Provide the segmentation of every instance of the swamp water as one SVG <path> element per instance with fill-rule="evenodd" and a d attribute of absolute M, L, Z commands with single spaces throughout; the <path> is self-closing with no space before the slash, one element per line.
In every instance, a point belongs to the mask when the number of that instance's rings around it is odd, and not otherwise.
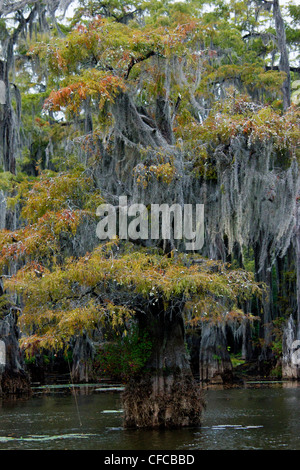
<path fill-rule="evenodd" d="M 241 388 L 224 389 L 220 388 L 209 389 L 204 391 L 207 404 L 201 427 L 169 431 L 151 430 L 124 430 L 122 426 L 122 418 L 121 387 L 78 386 L 74 388 L 68 386 L 35 388 L 33 397 L 25 399 L 20 398 L 0 401 L 0 450 L 57 450 L 61 449 L 74 450 L 231 450 L 239 449 L 244 450 L 260 449 L 300 450 L 300 383 L 287 383 L 260 384 L 250 383 Z"/>

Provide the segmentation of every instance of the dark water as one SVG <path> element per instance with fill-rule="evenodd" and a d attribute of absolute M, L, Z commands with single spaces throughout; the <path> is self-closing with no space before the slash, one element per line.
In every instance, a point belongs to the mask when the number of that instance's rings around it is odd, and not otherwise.
<path fill-rule="evenodd" d="M 123 430 L 122 425 L 122 413 L 120 393 L 112 391 L 101 392 L 85 388 L 78 388 L 75 394 L 67 394 L 62 390 L 46 394 L 39 392 L 29 399 L 19 399 L 0 402 L 0 450 L 27 449 L 54 450 L 58 449 L 79 450 L 190 450 L 279 449 L 300 450 L 300 384 L 275 384 L 271 386 L 249 385 L 245 388 L 222 390 L 206 390 L 207 407 L 203 415 L 202 428 L 164 431 Z"/>

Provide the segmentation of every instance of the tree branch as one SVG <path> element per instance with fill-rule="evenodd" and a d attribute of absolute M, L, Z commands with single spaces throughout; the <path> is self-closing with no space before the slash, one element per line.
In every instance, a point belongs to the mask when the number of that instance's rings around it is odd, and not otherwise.
<path fill-rule="evenodd" d="M 135 64 L 139 63 L 146 60 L 152 56 L 156 55 L 157 53 L 154 51 L 150 51 L 144 56 L 143 56 L 136 58 L 132 58 L 130 62 L 126 73 L 125 78 L 127 80 L 131 71 L 131 70 Z"/>
<path fill-rule="evenodd" d="M 266 66 L 265 64 L 265 68 L 267 71 L 272 70 L 278 71 L 280 70 L 278 66 Z M 290 65 L 289 70 L 296 73 L 300 73 L 300 65 L 299 67 L 295 67 L 291 66 Z"/>
<path fill-rule="evenodd" d="M 30 2 L 30 5 L 41 3 L 41 0 L 32 0 L 29 2 L 25 0 L 14 1 L 10 0 L 0 0 L 0 16 L 4 16 L 17 11 L 25 8 Z M 47 0 L 46 4 L 48 8 L 52 9 L 52 12 L 61 7 L 65 8 L 74 0 Z"/>

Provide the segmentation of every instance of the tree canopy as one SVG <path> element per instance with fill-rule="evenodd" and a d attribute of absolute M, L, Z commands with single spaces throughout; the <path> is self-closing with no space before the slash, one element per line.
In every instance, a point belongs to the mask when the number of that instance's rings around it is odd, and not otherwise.
<path fill-rule="evenodd" d="M 193 325 L 200 321 L 250 314 L 247 301 L 264 298 L 262 288 L 274 261 L 287 253 L 294 235 L 294 213 L 298 188 L 299 130 L 299 109 L 291 91 L 297 92 L 300 72 L 292 57 L 299 42 L 299 7 L 292 4 L 280 10 L 278 1 L 161 1 L 48 1 L 44 2 L 0 1 L 0 35 L 2 50 L 0 65 L 0 104 L 2 168 L 0 183 L 5 198 L 0 236 L 0 260 L 6 287 L 11 294 L 10 303 L 22 308 L 23 343 L 30 352 L 38 345 L 46 348 L 66 346 L 72 336 L 110 324 L 115 328 L 123 327 L 138 312 L 146 312 L 155 304 L 168 314 L 179 306 Z M 99 245 L 95 232 L 97 207 L 102 201 L 111 202 L 124 191 L 133 200 L 179 202 L 208 201 L 210 219 L 204 253 L 182 254 L 180 247 L 145 246 L 117 243 Z M 255 270 L 247 268 L 246 249 L 256 249 Z M 71 19 L 64 15 L 73 7 Z"/>

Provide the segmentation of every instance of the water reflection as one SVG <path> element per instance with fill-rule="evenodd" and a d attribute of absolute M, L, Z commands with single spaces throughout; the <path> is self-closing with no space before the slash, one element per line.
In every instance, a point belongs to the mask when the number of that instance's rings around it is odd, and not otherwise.
<path fill-rule="evenodd" d="M 124 430 L 122 426 L 122 406 L 120 390 L 98 391 L 96 386 L 73 387 L 37 389 L 32 397 L 25 399 L 16 398 L 0 401 L 0 449 L 93 449 L 116 450 L 180 450 L 205 449 L 209 450 L 234 449 L 300 449 L 300 384 L 296 382 L 268 384 L 254 383 L 246 384 L 244 388 L 225 389 L 221 387 L 215 388 L 208 388 L 204 391 L 207 404 L 201 427 L 170 431 L 138 430 Z"/>

